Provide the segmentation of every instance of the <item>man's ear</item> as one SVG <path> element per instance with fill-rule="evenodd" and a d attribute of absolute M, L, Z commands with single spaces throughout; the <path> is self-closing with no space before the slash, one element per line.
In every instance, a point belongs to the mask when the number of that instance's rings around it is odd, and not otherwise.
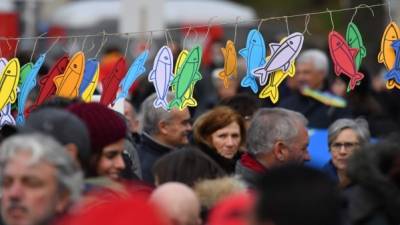
<path fill-rule="evenodd" d="M 274 145 L 273 146 L 273 151 L 274 155 L 277 160 L 282 162 L 286 160 L 288 151 L 287 146 L 282 142 L 284 141 L 276 141 Z"/>
<path fill-rule="evenodd" d="M 70 144 L 67 144 L 64 146 L 68 153 L 72 158 L 73 159 L 76 161 L 78 161 L 78 151 L 79 151 L 76 145 L 72 143 L 68 143 Z"/>
<path fill-rule="evenodd" d="M 70 197 L 71 197 L 69 192 L 65 190 L 58 195 L 57 200 L 55 207 L 56 212 L 58 213 L 62 213 L 66 211 L 69 206 L 69 205 L 71 201 Z"/>
<path fill-rule="evenodd" d="M 161 134 L 166 135 L 168 134 L 168 123 L 165 121 L 161 121 L 158 123 L 158 127 Z"/>

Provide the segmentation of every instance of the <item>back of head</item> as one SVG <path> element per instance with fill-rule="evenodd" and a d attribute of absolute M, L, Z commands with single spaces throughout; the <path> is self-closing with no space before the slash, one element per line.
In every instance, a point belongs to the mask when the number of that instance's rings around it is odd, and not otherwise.
<path fill-rule="evenodd" d="M 90 143 L 89 134 L 87 129 L 85 125 L 78 117 L 71 113 L 67 111 L 59 109 L 53 108 L 42 108 L 44 109 L 39 109 L 31 113 L 24 126 L 21 128 L 22 132 L 39 132 L 44 133 L 53 137 L 63 145 L 71 144 L 75 144 L 78 150 L 78 158 L 81 165 L 85 164 L 89 161 L 90 151 Z"/>
<path fill-rule="evenodd" d="M 82 172 L 76 164 L 61 145 L 51 137 L 37 133 L 35 134 L 18 134 L 9 138 L 2 143 L 0 150 L 0 171 L 3 172 L 5 166 L 10 159 L 20 152 L 27 152 L 31 154 L 30 164 L 48 163 L 55 167 L 57 171 L 57 180 L 60 185 L 61 190 L 66 190 L 70 194 L 72 201 L 76 201 L 79 199 L 83 182 Z"/>
<path fill-rule="evenodd" d="M 162 108 L 155 108 L 153 104 L 157 97 L 156 93 L 151 94 L 153 95 L 148 96 L 142 104 L 141 108 L 141 112 L 142 122 L 141 120 L 142 127 L 142 131 L 150 135 L 153 135 L 158 133 L 159 132 L 158 127 L 159 122 L 164 120 L 168 120 L 170 117 L 170 112 L 165 110 Z M 167 96 L 167 100 L 170 100 L 174 98 L 174 95 L 170 92 L 168 92 Z"/>
<path fill-rule="evenodd" d="M 310 168 L 298 165 L 287 165 L 285 166 L 276 168 L 271 170 L 260 179 L 257 189 L 258 195 L 255 208 L 255 218 L 258 224 L 293 225 L 335 225 L 340 224 L 340 218 L 341 198 L 339 192 L 333 182 L 321 172 Z"/>
<path fill-rule="evenodd" d="M 158 160 L 156 162 L 153 167 L 153 173 L 157 180 L 158 184 L 161 184 L 174 181 L 183 183 L 189 186 L 193 186 L 195 182 L 205 179 L 211 179 L 224 176 L 225 172 L 213 160 L 196 148 L 191 146 L 186 146 L 178 150 L 173 151 L 163 156 Z M 191 168 L 189 169 L 181 169 L 183 168 Z"/>
<path fill-rule="evenodd" d="M 223 105 L 229 106 L 230 107 L 239 113 L 244 119 L 251 118 L 256 111 L 260 108 L 260 105 L 257 99 L 254 95 L 247 94 L 241 93 L 243 94 L 238 94 L 229 99 L 225 99 L 220 103 Z"/>
<path fill-rule="evenodd" d="M 165 212 L 166 216 L 176 225 L 200 225 L 200 205 L 198 200 L 194 192 L 187 186 L 181 183 L 174 182 L 170 182 L 162 185 L 155 189 L 150 198 L 150 201 L 159 206 L 161 211 Z"/>
<path fill-rule="evenodd" d="M 296 63 L 300 64 L 303 63 L 312 63 L 317 70 L 322 71 L 323 71 L 325 76 L 327 75 L 329 67 L 329 64 L 327 55 L 322 51 L 318 49 L 307 49 L 309 50 L 302 51 L 297 58 Z"/>
<path fill-rule="evenodd" d="M 289 144 L 297 136 L 299 124 L 305 126 L 307 125 L 307 119 L 301 114 L 297 112 L 277 107 L 278 108 L 263 108 L 257 111 L 253 118 L 247 133 L 247 143 L 248 151 L 253 154 L 265 153 L 271 150 L 274 144 L 278 140 L 282 140 Z"/>

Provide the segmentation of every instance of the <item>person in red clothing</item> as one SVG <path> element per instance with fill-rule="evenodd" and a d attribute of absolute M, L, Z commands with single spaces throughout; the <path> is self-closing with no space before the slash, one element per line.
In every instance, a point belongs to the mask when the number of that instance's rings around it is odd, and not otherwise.
<path fill-rule="evenodd" d="M 254 116 L 247 133 L 247 152 L 242 155 L 241 159 L 237 162 L 235 172 L 240 175 L 243 180 L 251 187 L 253 187 L 258 176 L 270 168 L 290 163 L 301 164 L 310 159 L 307 148 L 309 143 L 308 134 L 306 127 L 307 123 L 307 119 L 301 114 L 297 112 L 281 108 L 262 108 Z"/>

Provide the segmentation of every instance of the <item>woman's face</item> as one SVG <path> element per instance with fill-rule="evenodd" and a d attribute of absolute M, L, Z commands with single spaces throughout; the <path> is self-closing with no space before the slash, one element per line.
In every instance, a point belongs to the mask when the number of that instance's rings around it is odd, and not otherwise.
<path fill-rule="evenodd" d="M 97 165 L 97 174 L 100 176 L 106 176 L 110 178 L 110 179 L 117 180 L 120 178 L 120 174 L 125 167 L 125 163 L 124 163 L 122 154 L 125 148 L 124 139 L 122 139 L 118 141 L 103 148 L 102 155 L 101 155 Z"/>
<path fill-rule="evenodd" d="M 236 122 L 232 122 L 232 123 L 225 127 L 218 130 L 211 134 L 211 142 L 212 146 L 216 149 L 219 154 L 226 158 L 233 158 L 233 157 L 237 152 L 239 150 L 241 139 L 240 127 L 239 126 Z"/>
<path fill-rule="evenodd" d="M 331 143 L 330 148 L 332 159 L 332 161 L 335 167 L 339 170 L 345 170 L 347 167 L 347 161 L 350 156 L 359 148 L 359 140 L 357 135 L 353 130 L 348 128 L 341 131 L 334 141 Z"/>

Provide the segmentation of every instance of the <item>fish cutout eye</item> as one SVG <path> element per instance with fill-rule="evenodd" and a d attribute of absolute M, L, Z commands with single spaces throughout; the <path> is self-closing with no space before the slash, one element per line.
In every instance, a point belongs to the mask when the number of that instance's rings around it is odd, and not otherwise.
<path fill-rule="evenodd" d="M 165 59 L 163 60 L 168 60 L 168 57 L 166 56 L 162 57 Z"/>
<path fill-rule="evenodd" d="M 73 64 L 73 68 L 77 69 L 75 68 L 77 68 L 77 64 Z"/>
<path fill-rule="evenodd" d="M 392 39 L 396 39 L 396 37 L 394 36 L 392 36 Z"/>
<path fill-rule="evenodd" d="M 256 43 L 256 40 L 253 39 L 252 42 L 255 43 Z"/>
<path fill-rule="evenodd" d="M 349 41 L 350 42 L 352 42 L 354 40 L 350 38 Z"/>
<path fill-rule="evenodd" d="M 289 44 L 292 45 L 293 45 L 293 41 L 289 41 Z"/>
<path fill-rule="evenodd" d="M 336 45 L 339 46 L 340 46 L 340 42 L 336 42 Z"/>

